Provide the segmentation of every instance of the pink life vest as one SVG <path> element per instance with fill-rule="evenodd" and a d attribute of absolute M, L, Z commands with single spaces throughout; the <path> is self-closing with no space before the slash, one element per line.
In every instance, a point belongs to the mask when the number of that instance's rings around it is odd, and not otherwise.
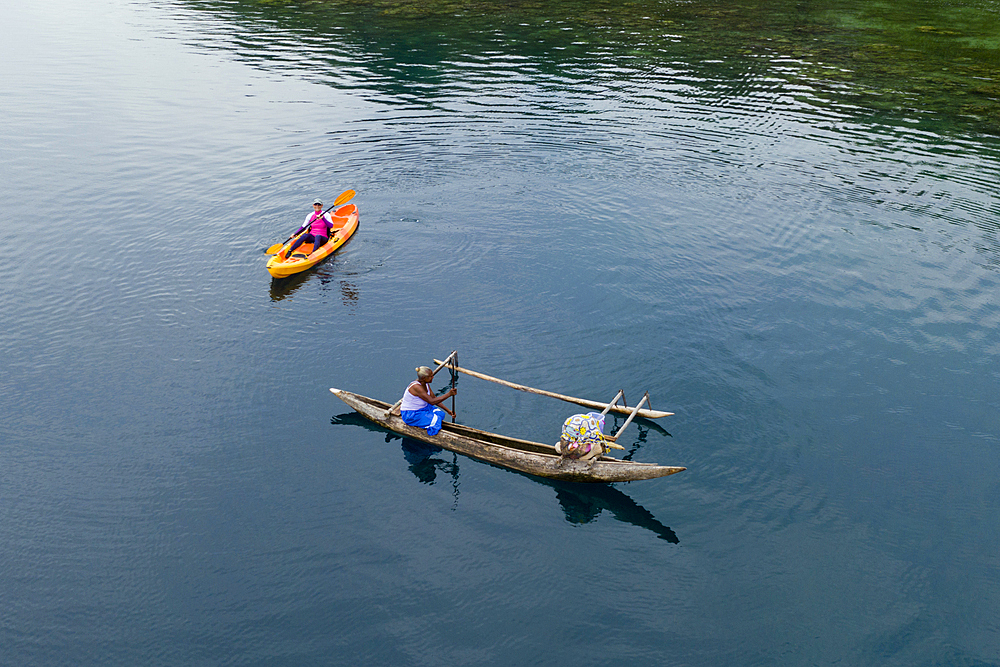
<path fill-rule="evenodd" d="M 319 213 L 314 213 L 310 223 L 311 224 L 310 233 L 314 236 L 318 236 L 329 237 L 329 230 L 332 224 L 326 219 L 328 214 L 321 212 Z"/>

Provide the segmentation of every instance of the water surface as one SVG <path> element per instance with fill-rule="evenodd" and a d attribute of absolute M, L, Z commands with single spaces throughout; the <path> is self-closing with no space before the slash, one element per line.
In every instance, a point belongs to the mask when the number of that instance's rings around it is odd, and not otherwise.
<path fill-rule="evenodd" d="M 877 665 L 1000 664 L 998 609 L 998 239 L 995 10 L 992 3 L 810 6 L 786 3 L 609 6 L 101 1 L 86 8 L 54 1 L 4 8 L 0 65 L 0 198 L 10 259 L 1 270 L 0 591 L 0 662 L 14 664 L 832 664 Z M 650 392 L 653 406 L 676 416 L 630 426 L 622 442 L 633 459 L 688 467 L 666 479 L 602 487 L 552 484 L 398 438 L 358 420 L 327 391 L 333 385 L 392 402 L 419 366 L 456 349 L 461 365 L 535 387 L 596 399 Z M 357 236 L 309 274 L 276 283 L 265 273 L 263 249 L 291 233 L 317 195 L 329 201 L 351 187 L 362 216 Z M 550 440 L 575 407 L 463 377 L 458 381 L 460 422 L 518 437 Z"/>

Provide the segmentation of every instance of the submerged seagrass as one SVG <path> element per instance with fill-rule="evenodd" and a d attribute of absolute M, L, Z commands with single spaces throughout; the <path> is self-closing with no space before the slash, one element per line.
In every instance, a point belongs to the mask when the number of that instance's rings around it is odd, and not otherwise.
<path fill-rule="evenodd" d="M 525 59 L 554 75 L 592 65 L 601 72 L 581 85 L 607 85 L 609 80 L 651 76 L 677 80 L 681 94 L 689 86 L 727 86 L 736 97 L 743 92 L 743 82 L 754 79 L 790 89 L 793 103 L 847 110 L 859 120 L 909 123 L 932 120 L 996 135 L 1000 114 L 1000 18 L 991 3 L 936 3 L 914 0 L 889 4 L 850 2 L 833 9 L 827 4 L 771 0 L 763 2 L 730 2 L 666 3 L 644 0 L 628 4 L 574 0 L 547 2 L 473 2 L 466 0 L 237 0 L 233 2 L 191 2 L 200 11 L 216 13 L 233 23 L 237 37 L 231 47 L 266 68 L 297 66 L 276 56 L 263 31 L 311 44 L 316 34 L 326 36 L 331 64 L 345 47 L 368 54 L 358 70 L 372 83 L 392 89 L 419 103 L 431 103 L 424 85 L 441 75 L 428 75 L 427 66 L 444 72 L 465 53 L 490 53 Z M 351 87 L 350 78 L 340 73 L 330 76 L 330 85 Z"/>

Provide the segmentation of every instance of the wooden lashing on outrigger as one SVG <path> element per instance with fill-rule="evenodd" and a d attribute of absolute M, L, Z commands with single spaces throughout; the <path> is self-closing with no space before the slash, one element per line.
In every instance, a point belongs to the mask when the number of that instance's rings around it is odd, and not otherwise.
<path fill-rule="evenodd" d="M 610 448 L 624 450 L 625 448 L 615 442 L 617 439 L 631 422 L 644 404 L 648 402 L 648 392 L 646 392 L 642 400 L 632 410 L 628 418 L 615 435 L 607 435 L 601 434 L 603 452 L 599 451 L 597 457 L 592 453 L 582 457 L 589 460 L 592 467 L 594 462 Z M 601 413 L 601 417 L 606 416 L 621 398 L 623 406 L 627 406 L 624 397 L 624 390 L 620 389 L 612 400 L 607 405 Z M 560 452 L 560 461 L 566 460 L 567 452 Z M 560 448 L 557 445 L 557 452 Z"/>
<path fill-rule="evenodd" d="M 611 436 L 605 436 L 605 439 L 615 442 L 627 426 L 631 423 L 642 407 L 645 404 L 649 401 L 648 390 L 642 399 L 632 410 L 625 422 L 615 435 Z M 624 391 L 622 388 L 601 414 L 606 415 L 617 402 L 621 398 L 624 406 Z M 623 449 L 625 448 L 615 445 L 616 448 Z"/>
<path fill-rule="evenodd" d="M 609 448 L 624 450 L 625 448 L 617 444 L 617 438 L 621 436 L 626 427 L 631 423 L 642 407 L 645 404 L 649 401 L 648 390 L 642 399 L 632 410 L 625 422 L 614 435 L 602 435 L 602 439 L 605 450 Z M 609 402 L 600 415 L 605 416 L 617 403 L 621 398 L 623 406 L 626 405 L 624 397 L 624 390 L 620 389 L 611 402 Z M 597 456 L 590 459 L 591 467 L 600 456 Z M 567 454 L 561 453 L 560 459 L 565 460 Z"/>

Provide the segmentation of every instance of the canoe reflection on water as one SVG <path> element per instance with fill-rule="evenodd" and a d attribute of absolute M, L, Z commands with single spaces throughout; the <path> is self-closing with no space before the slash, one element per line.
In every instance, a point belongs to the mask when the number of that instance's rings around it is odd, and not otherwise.
<path fill-rule="evenodd" d="M 557 481 L 502 468 L 508 472 L 530 478 L 534 481 L 554 489 L 566 520 L 573 524 L 580 525 L 592 522 L 606 509 L 616 520 L 649 530 L 659 538 L 674 544 L 680 543 L 676 533 L 656 519 L 654 515 L 621 491 L 608 484 L 599 484 Z M 459 455 L 436 446 L 404 437 L 379 427 L 353 411 L 331 417 L 331 424 L 359 426 L 374 432 L 383 433 L 387 443 L 400 439 L 404 457 L 409 465 L 409 469 L 421 483 L 432 485 L 438 481 L 438 473 L 446 475 L 457 503 L 459 492 Z"/>
<path fill-rule="evenodd" d="M 402 449 L 404 457 L 409 464 L 409 469 L 420 482 L 427 484 L 434 484 L 436 480 L 438 471 L 447 474 L 451 477 L 453 484 L 457 484 L 458 476 L 458 455 L 452 452 L 448 452 L 439 447 L 393 434 L 386 434 L 386 442 L 398 439 L 402 440 Z M 439 454 L 443 456 L 450 456 L 453 461 L 449 462 L 438 457 Z"/>

